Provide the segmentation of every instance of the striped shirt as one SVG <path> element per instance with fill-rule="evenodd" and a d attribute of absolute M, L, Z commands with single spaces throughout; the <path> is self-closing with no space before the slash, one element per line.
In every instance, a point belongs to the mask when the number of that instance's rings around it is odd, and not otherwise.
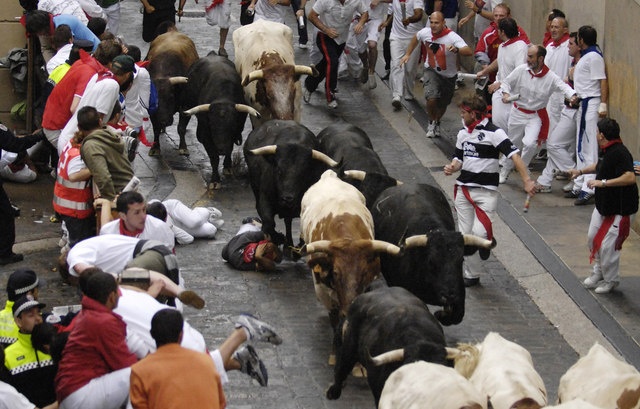
<path fill-rule="evenodd" d="M 485 118 L 475 128 L 470 134 L 465 128 L 458 132 L 454 158 L 462 163 L 462 168 L 455 184 L 476 187 L 482 187 L 493 190 L 497 190 L 499 179 L 499 166 L 498 161 L 500 152 L 509 158 L 515 153 L 519 152 L 502 129 L 496 127 Z"/>

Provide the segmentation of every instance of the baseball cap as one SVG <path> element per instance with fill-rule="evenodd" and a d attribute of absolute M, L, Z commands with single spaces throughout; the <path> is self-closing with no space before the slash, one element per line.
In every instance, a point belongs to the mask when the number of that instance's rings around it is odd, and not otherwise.
<path fill-rule="evenodd" d="M 38 277 L 34 271 L 27 269 L 17 269 L 9 277 L 6 288 L 9 300 L 14 301 L 21 296 L 34 289 L 39 285 Z"/>
<path fill-rule="evenodd" d="M 42 310 L 46 305 L 36 300 L 30 295 L 25 295 L 18 299 L 14 304 L 12 308 L 14 318 L 18 317 L 22 312 L 29 310 L 36 307 Z"/>
<path fill-rule="evenodd" d="M 130 72 L 134 72 L 135 68 L 135 63 L 132 57 L 125 55 L 119 55 L 113 59 L 112 64 L 112 68 L 118 71 L 123 73 Z"/>

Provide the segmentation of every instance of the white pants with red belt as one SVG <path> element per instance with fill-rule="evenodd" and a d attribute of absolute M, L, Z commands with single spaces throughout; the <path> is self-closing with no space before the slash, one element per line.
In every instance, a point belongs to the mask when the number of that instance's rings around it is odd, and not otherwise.
<path fill-rule="evenodd" d="M 476 216 L 475 209 L 473 205 L 467 199 L 459 188 L 454 202 L 457 213 L 458 229 L 463 234 L 473 234 L 483 238 L 487 238 L 487 233 L 485 228 Z M 479 187 L 475 188 L 471 187 L 468 190 L 470 196 L 477 205 L 488 215 L 489 219 L 493 222 L 497 205 L 498 195 L 498 191 Z M 472 255 L 464 257 L 464 277 L 469 279 L 478 277 L 483 270 L 482 263 L 478 251 Z"/>
<path fill-rule="evenodd" d="M 619 273 L 620 251 L 615 249 L 615 244 L 618 237 L 620 220 L 624 216 L 616 215 L 612 224 L 602 241 L 600 248 L 595 255 L 593 263 L 593 274 L 608 282 L 619 282 Z M 600 214 L 595 207 L 591 216 L 588 232 L 588 244 L 589 250 L 591 253 L 594 238 L 603 222 L 605 217 Z"/>
<path fill-rule="evenodd" d="M 535 155 L 537 147 L 538 136 L 542 125 L 542 121 L 537 113 L 525 113 L 514 107 L 512 107 L 509 114 L 508 125 L 508 135 L 513 144 L 521 150 L 520 156 L 527 167 Z M 513 161 L 509 160 L 505 160 L 502 167 L 511 171 L 514 166 Z"/>

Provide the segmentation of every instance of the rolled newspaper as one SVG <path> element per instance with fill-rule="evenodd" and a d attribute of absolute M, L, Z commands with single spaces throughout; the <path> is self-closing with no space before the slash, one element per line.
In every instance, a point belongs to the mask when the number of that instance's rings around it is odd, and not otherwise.
<path fill-rule="evenodd" d="M 140 183 L 140 179 L 135 176 L 133 176 L 131 180 L 128 183 L 123 189 L 122 192 L 132 191 L 136 191 Z"/>

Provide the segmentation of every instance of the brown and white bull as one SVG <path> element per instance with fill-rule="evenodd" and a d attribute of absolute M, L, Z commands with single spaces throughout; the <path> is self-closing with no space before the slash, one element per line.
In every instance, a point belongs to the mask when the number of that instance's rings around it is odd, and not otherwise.
<path fill-rule="evenodd" d="M 187 74 L 189 69 L 199 58 L 195 45 L 187 35 L 176 31 L 170 31 L 157 37 L 151 43 L 147 57 L 149 61 L 148 71 L 158 93 L 158 110 L 150 116 L 154 131 L 154 144 L 148 155 L 155 156 L 160 154 L 160 134 L 161 130 L 172 124 L 175 113 L 184 110 L 184 87 L 187 81 Z M 190 117 L 180 112 L 178 128 L 178 133 L 180 138 L 179 153 L 184 156 L 189 154 L 185 140 L 186 130 Z"/>
<path fill-rule="evenodd" d="M 377 409 L 487 409 L 487 399 L 471 382 L 462 376 L 453 369 L 439 364 L 420 361 L 404 365 L 393 372 L 384 385 Z"/>
<path fill-rule="evenodd" d="M 302 198 L 301 211 L 301 231 L 308 256 L 308 264 L 312 271 L 316 296 L 329 311 L 331 325 L 335 329 L 340 317 L 344 317 L 351 302 L 375 279 L 382 275 L 378 253 L 400 254 L 400 248 L 394 244 L 374 239 L 374 228 L 372 216 L 366 206 L 364 196 L 353 186 L 339 179 L 334 171 L 327 170 L 322 175 L 319 181 L 310 187 Z"/>
<path fill-rule="evenodd" d="M 493 409 L 538 409 L 544 407 L 547 402 L 546 390 L 542 379 L 535 369 L 529 352 L 521 346 L 505 339 L 497 333 L 490 332 L 482 342 L 474 345 L 468 344 L 460 344 L 457 348 L 449 349 L 448 357 L 454 359 L 454 367 L 462 375 L 467 378 L 484 394 L 488 397 Z"/>
<path fill-rule="evenodd" d="M 578 398 L 586 401 L 598 407 L 615 409 L 635 409 L 640 408 L 640 372 L 630 365 L 616 358 L 603 347 L 596 343 L 590 350 L 587 355 L 581 358 L 561 377 L 558 390 L 558 402 L 567 402 Z"/>
<path fill-rule="evenodd" d="M 261 114 L 261 118 L 251 117 L 253 127 L 257 129 L 258 125 L 271 119 L 294 120 L 299 123 L 301 119 L 301 101 L 302 93 L 300 81 L 300 75 L 317 75 L 317 71 L 309 66 L 295 65 L 293 48 L 292 44 L 293 36 L 292 29 L 283 24 L 264 20 L 259 20 L 251 24 L 243 26 L 235 30 L 233 34 L 233 41 L 235 52 L 235 62 L 236 68 L 242 79 L 245 92 L 246 103 L 253 107 Z"/>

